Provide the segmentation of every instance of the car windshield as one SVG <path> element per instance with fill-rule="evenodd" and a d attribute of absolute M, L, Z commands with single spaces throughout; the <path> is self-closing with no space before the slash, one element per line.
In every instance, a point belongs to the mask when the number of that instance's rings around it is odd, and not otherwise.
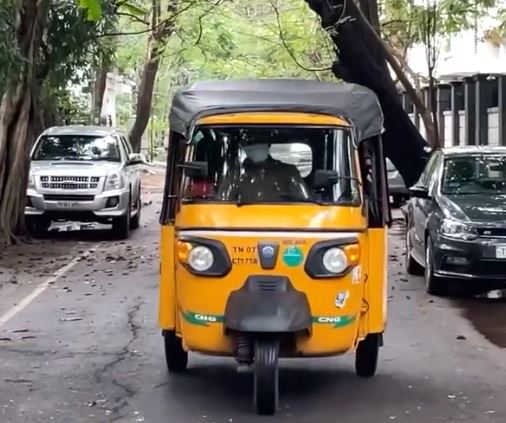
<path fill-rule="evenodd" d="M 211 127 L 207 126 L 197 130 L 186 151 L 185 162 L 205 162 L 208 169 L 206 178 L 187 177 L 183 179 L 183 199 L 189 201 L 206 201 L 235 202 L 239 204 L 301 202 L 328 203 L 359 203 L 360 199 L 351 139 L 348 129 L 335 128 L 254 126 L 250 127 Z M 321 184 L 322 171 L 328 174 L 333 171 L 334 184 Z"/>
<path fill-rule="evenodd" d="M 60 135 L 58 136 L 43 136 L 37 145 L 32 158 L 33 161 L 52 160 L 106 161 L 119 162 L 121 157 L 118 142 L 113 136 L 92 136 L 70 135 Z"/>
<path fill-rule="evenodd" d="M 451 195 L 492 194 L 506 194 L 506 155 L 478 155 L 472 156 L 446 159 L 445 163 L 442 193 Z"/>

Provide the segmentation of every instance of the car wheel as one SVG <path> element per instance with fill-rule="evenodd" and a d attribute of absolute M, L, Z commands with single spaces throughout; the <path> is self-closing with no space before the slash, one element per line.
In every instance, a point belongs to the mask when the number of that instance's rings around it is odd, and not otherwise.
<path fill-rule="evenodd" d="M 434 271 L 434 262 L 433 245 L 432 241 L 429 237 L 426 241 L 425 268 L 424 274 L 425 278 L 426 289 L 427 293 L 432 295 L 441 296 L 445 295 L 446 291 L 445 283 L 444 279 L 435 276 Z"/>
<path fill-rule="evenodd" d="M 49 229 L 51 225 L 51 220 L 44 217 L 31 217 L 26 220 L 27 227 L 28 233 L 34 237 L 41 237 L 45 235 Z"/>
<path fill-rule="evenodd" d="M 405 251 L 405 260 L 406 270 L 409 275 L 419 275 L 417 276 L 423 275 L 423 267 L 417 262 L 413 259 L 411 251 L 411 246 L 409 234 L 409 225 L 406 230 L 406 235 L 405 244 L 406 242 Z"/>
<path fill-rule="evenodd" d="M 113 232 L 118 238 L 122 239 L 126 239 L 130 236 L 131 216 L 131 202 L 129 197 L 128 203 L 129 207 L 125 213 L 125 214 L 119 217 L 113 219 Z"/>
<path fill-rule="evenodd" d="M 133 216 L 132 216 L 130 225 L 131 229 L 138 229 L 140 226 L 141 211 L 142 205 L 142 201 L 140 193 L 140 191 L 136 203 L 135 209 L 137 213 Z"/>

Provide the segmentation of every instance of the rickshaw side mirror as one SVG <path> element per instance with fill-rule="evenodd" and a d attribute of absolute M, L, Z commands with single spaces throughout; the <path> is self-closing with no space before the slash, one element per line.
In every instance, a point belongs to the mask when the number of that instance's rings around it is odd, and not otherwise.
<path fill-rule="evenodd" d="M 186 162 L 181 164 L 177 166 L 181 168 L 185 171 L 186 176 L 193 178 L 204 178 L 208 176 L 208 163 L 201 161 L 193 161 L 191 162 Z"/>
<path fill-rule="evenodd" d="M 333 170 L 326 170 L 320 169 L 315 171 L 313 183 L 313 187 L 318 189 L 331 187 L 337 183 L 339 179 L 339 176 L 337 172 Z"/>

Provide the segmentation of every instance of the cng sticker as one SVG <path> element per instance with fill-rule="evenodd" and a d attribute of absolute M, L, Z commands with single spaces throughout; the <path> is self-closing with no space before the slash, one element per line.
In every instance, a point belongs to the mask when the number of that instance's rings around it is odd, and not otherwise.
<path fill-rule="evenodd" d="M 297 246 L 290 246 L 285 249 L 283 255 L 283 260 L 286 265 L 290 267 L 294 267 L 298 266 L 303 262 L 304 258 L 304 256 L 302 250 Z"/>
<path fill-rule="evenodd" d="M 224 321 L 224 316 L 218 315 L 213 315 L 197 313 L 188 311 L 186 312 L 182 312 L 182 315 L 185 321 L 191 324 L 201 326 L 209 326 L 210 324 L 223 323 Z"/>
<path fill-rule="evenodd" d="M 338 328 L 346 326 L 354 322 L 356 316 L 313 316 L 311 321 L 315 324 L 319 324 L 330 325 L 334 328 Z"/>

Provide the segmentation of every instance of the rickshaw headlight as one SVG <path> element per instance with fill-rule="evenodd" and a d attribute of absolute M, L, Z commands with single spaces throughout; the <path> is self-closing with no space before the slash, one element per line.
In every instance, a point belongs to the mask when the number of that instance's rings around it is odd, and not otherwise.
<path fill-rule="evenodd" d="M 343 272 L 347 269 L 349 265 L 346 253 L 340 248 L 329 248 L 323 255 L 323 260 L 322 258 L 324 268 L 330 273 L 339 274 Z"/>
<path fill-rule="evenodd" d="M 193 269 L 198 272 L 204 272 L 210 269 L 214 262 L 214 257 L 212 251 L 208 247 L 204 246 L 197 246 L 189 252 L 188 259 L 188 265 Z"/>

